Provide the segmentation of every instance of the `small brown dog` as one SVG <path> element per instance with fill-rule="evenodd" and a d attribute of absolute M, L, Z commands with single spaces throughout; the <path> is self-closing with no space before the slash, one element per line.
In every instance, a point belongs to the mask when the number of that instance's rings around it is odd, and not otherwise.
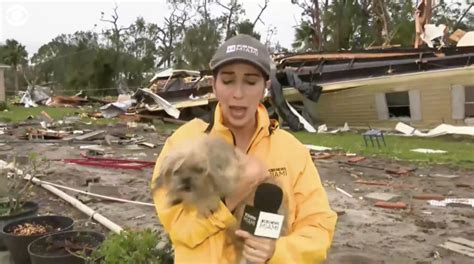
<path fill-rule="evenodd" d="M 243 154 L 222 139 L 209 136 L 207 136 L 186 146 L 186 148 L 179 149 L 170 153 L 164 159 L 161 165 L 158 178 L 156 182 L 156 187 L 160 187 L 165 186 L 168 190 L 169 204 L 174 205 L 179 203 L 196 206 L 198 213 L 204 217 L 208 216 L 217 209 L 222 198 L 232 193 L 237 183 L 244 166 L 242 162 Z"/>

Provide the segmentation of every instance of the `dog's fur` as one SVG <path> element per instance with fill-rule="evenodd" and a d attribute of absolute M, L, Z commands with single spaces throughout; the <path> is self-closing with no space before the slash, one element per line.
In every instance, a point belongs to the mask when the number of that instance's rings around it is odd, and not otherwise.
<path fill-rule="evenodd" d="M 226 143 L 223 139 L 207 136 L 202 139 L 196 141 L 186 146 L 186 148 L 176 150 L 168 154 L 164 159 L 160 167 L 159 176 L 156 182 L 156 188 L 165 187 L 168 189 L 168 204 L 173 205 L 180 203 L 195 206 L 200 216 L 207 217 L 217 209 L 222 198 L 233 193 L 239 180 L 240 176 L 244 169 L 244 154 L 233 146 Z M 228 242 L 235 246 L 237 252 L 241 252 L 243 248 L 243 244 L 241 240 L 235 236 L 234 232 L 240 227 L 240 223 L 246 205 L 253 206 L 255 190 L 234 210 L 234 215 L 237 220 L 236 224 L 226 229 Z M 287 216 L 287 205 L 286 194 L 284 194 L 282 204 L 278 212 L 279 214 Z M 287 231 L 286 216 L 281 234 L 285 235 Z M 265 182 L 280 185 L 274 179 L 270 179 Z"/>
<path fill-rule="evenodd" d="M 205 217 L 209 215 L 218 208 L 220 200 L 233 192 L 240 176 L 243 167 L 241 155 L 234 147 L 228 144 L 223 140 L 215 137 L 207 136 L 202 139 L 197 140 L 184 148 L 171 153 L 163 159 L 160 169 L 156 187 L 160 187 L 164 186 L 168 188 L 168 193 L 169 201 L 172 205 L 180 203 L 196 206 L 199 214 Z"/>

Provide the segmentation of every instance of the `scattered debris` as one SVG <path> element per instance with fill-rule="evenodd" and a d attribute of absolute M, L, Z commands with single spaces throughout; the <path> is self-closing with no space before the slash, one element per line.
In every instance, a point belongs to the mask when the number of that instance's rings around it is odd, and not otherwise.
<path fill-rule="evenodd" d="M 308 145 L 309 144 L 305 145 L 307 148 L 313 151 L 319 152 L 323 151 L 332 150 L 332 148 L 322 146 Z"/>
<path fill-rule="evenodd" d="M 89 186 L 90 183 L 99 183 L 99 182 L 101 178 L 100 176 L 90 176 L 92 177 L 87 177 L 85 181 L 85 184 L 82 186 Z"/>
<path fill-rule="evenodd" d="M 447 241 L 442 244 L 441 244 L 437 246 L 445 249 L 451 251 L 470 257 L 474 258 L 474 241 L 459 237 L 455 237 L 457 238 L 449 238 L 448 241 Z"/>
<path fill-rule="evenodd" d="M 39 105 L 37 104 L 42 104 L 47 100 L 49 99 L 52 94 L 52 90 L 48 87 L 36 86 L 28 86 L 27 90 L 24 92 L 19 102 L 25 106 L 25 108 L 33 107 L 37 107 Z"/>
<path fill-rule="evenodd" d="M 84 105 L 89 101 L 85 98 L 84 98 L 77 96 L 55 96 L 50 98 L 46 101 L 45 105 L 49 106 L 62 107 L 76 107 Z"/>
<path fill-rule="evenodd" d="M 458 183 L 454 186 L 464 188 L 473 188 L 474 190 L 474 183 L 469 183 L 471 184 L 467 183 Z"/>
<path fill-rule="evenodd" d="M 138 89 L 132 97 L 135 98 L 138 104 L 143 104 L 148 111 L 156 111 L 163 110 L 169 115 L 177 119 L 179 118 L 180 112 L 177 108 L 161 97 L 154 93 L 149 89 L 143 88 L 145 89 Z"/>
<path fill-rule="evenodd" d="M 130 95 L 126 95 L 120 94 L 122 95 L 119 95 L 117 100 L 115 103 L 111 103 L 103 106 L 100 109 L 103 117 L 106 118 L 112 118 L 126 113 L 128 108 L 130 108 L 137 101 L 134 99 L 132 99 Z"/>
<path fill-rule="evenodd" d="M 89 140 L 94 138 L 105 133 L 107 131 L 101 130 L 97 130 L 99 131 L 94 131 L 83 135 L 75 136 L 73 139 L 81 141 L 85 140 Z"/>
<path fill-rule="evenodd" d="M 89 183 L 88 188 L 88 192 L 101 195 L 115 197 L 119 198 L 122 196 L 120 192 L 119 191 L 119 187 L 112 185 L 106 185 L 95 183 Z"/>
<path fill-rule="evenodd" d="M 412 149 L 409 151 L 415 152 L 429 154 L 443 154 L 448 152 L 443 150 L 428 149 L 422 148 L 418 148 L 416 149 Z"/>
<path fill-rule="evenodd" d="M 47 113 L 48 112 L 42 111 L 39 116 L 40 119 L 48 124 L 53 123 L 54 121 L 53 117 L 52 119 L 51 116 Z"/>
<path fill-rule="evenodd" d="M 446 198 L 442 195 L 436 194 L 416 194 L 418 195 L 414 195 L 413 198 L 419 200 L 443 200 Z"/>
<path fill-rule="evenodd" d="M 389 167 L 384 169 L 386 173 L 396 176 L 408 176 L 410 172 L 412 172 L 416 170 L 417 169 L 412 167 L 408 168 L 409 167 L 391 168 Z"/>
<path fill-rule="evenodd" d="M 38 139 L 44 140 L 51 139 L 61 139 L 67 135 L 67 132 L 62 131 L 58 131 L 47 129 L 39 129 L 31 127 L 30 127 L 26 129 L 26 131 L 25 135 L 20 137 L 20 139 L 25 139 L 29 140 Z"/>
<path fill-rule="evenodd" d="M 455 179 L 461 177 L 458 175 L 451 175 L 443 174 L 435 173 L 431 174 L 431 173 L 427 176 L 432 177 L 442 178 L 451 179 Z"/>
<path fill-rule="evenodd" d="M 362 161 L 366 159 L 365 157 L 360 156 L 358 157 L 354 157 L 348 160 L 348 163 L 356 163 Z"/>
<path fill-rule="evenodd" d="M 105 158 L 99 158 L 86 156 L 85 158 L 81 159 L 63 159 L 63 162 L 68 163 L 72 163 L 87 166 L 101 167 L 106 168 L 123 169 L 138 170 L 142 170 L 146 168 L 151 168 L 155 166 L 155 162 L 146 161 L 132 160 L 115 159 Z"/>
<path fill-rule="evenodd" d="M 313 159 L 317 160 L 328 159 L 334 156 L 333 154 L 325 152 L 321 152 L 323 153 L 316 153 L 312 155 Z"/>
<path fill-rule="evenodd" d="M 474 31 L 470 31 L 470 32 L 465 33 L 459 41 L 458 40 L 457 47 L 459 47 L 474 46 Z"/>
<path fill-rule="evenodd" d="M 146 142 L 142 142 L 138 144 L 141 145 L 145 146 L 149 148 L 155 148 L 156 146 L 157 145 L 150 143 Z"/>
<path fill-rule="evenodd" d="M 347 192 L 342 189 L 338 187 L 335 188 L 335 189 L 345 195 L 351 198 L 353 198 L 353 196 Z"/>
<path fill-rule="evenodd" d="M 84 150 L 86 150 L 94 152 L 96 154 L 100 155 L 104 155 L 106 152 L 106 150 L 102 147 L 98 145 L 83 145 L 79 147 L 79 149 Z"/>
<path fill-rule="evenodd" d="M 393 184 L 385 182 L 371 181 L 357 180 L 355 183 L 359 184 L 376 186 L 389 187 L 397 189 L 412 189 L 416 187 L 417 186 L 412 185 L 402 184 Z"/>
<path fill-rule="evenodd" d="M 400 196 L 396 194 L 388 193 L 372 192 L 374 193 L 370 193 L 364 196 L 365 199 L 377 201 L 383 201 L 387 202 L 390 201 L 394 201 L 400 198 Z"/>
<path fill-rule="evenodd" d="M 447 31 L 447 28 L 445 24 L 433 25 L 435 24 L 427 24 L 424 26 L 424 30 L 423 32 L 420 36 L 423 41 L 431 48 L 434 48 L 435 45 L 439 46 L 440 45 L 444 47 L 446 44 L 444 41 L 444 37 Z"/>
<path fill-rule="evenodd" d="M 460 29 L 458 29 L 452 33 L 449 37 L 450 40 L 455 42 L 459 42 L 459 41 L 466 33 L 466 32 Z"/>
<path fill-rule="evenodd" d="M 377 207 L 389 209 L 406 209 L 408 206 L 403 202 L 391 202 L 377 201 L 374 206 Z"/>
<path fill-rule="evenodd" d="M 474 127 L 466 126 L 455 126 L 444 124 L 442 124 L 431 130 L 427 133 L 424 133 L 415 128 L 401 122 L 399 122 L 394 129 L 400 132 L 407 136 L 433 137 L 450 134 L 467 135 L 474 136 Z"/>
<path fill-rule="evenodd" d="M 442 207 L 447 207 L 445 206 L 452 207 L 469 207 L 474 208 L 474 199 L 466 198 L 448 198 L 440 201 L 436 200 L 429 200 L 428 203 L 433 206 Z"/>

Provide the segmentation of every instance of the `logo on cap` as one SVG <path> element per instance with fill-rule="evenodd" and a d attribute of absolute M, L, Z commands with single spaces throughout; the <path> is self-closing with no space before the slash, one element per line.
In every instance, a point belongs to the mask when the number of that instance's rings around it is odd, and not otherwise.
<path fill-rule="evenodd" d="M 253 55 L 258 56 L 258 49 L 254 47 L 251 46 L 238 44 L 239 45 L 229 45 L 227 48 L 226 53 L 230 53 L 238 51 L 242 51 L 253 54 Z"/>

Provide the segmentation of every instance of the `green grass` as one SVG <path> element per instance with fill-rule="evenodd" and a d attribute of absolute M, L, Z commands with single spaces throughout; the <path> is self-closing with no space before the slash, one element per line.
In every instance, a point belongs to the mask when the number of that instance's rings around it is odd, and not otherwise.
<path fill-rule="evenodd" d="M 35 117 L 41 114 L 42 111 L 44 111 L 52 118 L 56 120 L 60 120 L 68 116 L 75 116 L 84 113 L 91 112 L 91 109 L 70 108 L 64 107 L 53 107 L 41 106 L 33 108 L 24 108 L 23 106 L 9 105 L 8 107 L 8 111 L 0 111 L 0 122 L 17 123 L 26 121 L 29 116 Z M 115 124 L 121 121 L 118 119 L 107 119 L 103 118 L 95 119 L 84 117 L 80 119 L 83 122 L 91 122 L 95 125 L 104 125 Z"/>
<path fill-rule="evenodd" d="M 348 152 L 356 153 L 367 156 L 379 156 L 392 159 L 409 161 L 418 163 L 437 164 L 443 164 L 466 168 L 470 169 L 474 169 L 474 139 L 466 137 L 458 138 L 451 136 L 447 136 L 432 138 L 404 137 L 398 136 L 385 136 L 387 145 L 380 148 L 377 147 L 375 142 L 375 147 L 371 146 L 369 141 L 369 147 L 365 146 L 362 135 L 353 133 L 331 134 L 315 134 L 304 132 L 297 132 L 293 134 L 303 143 L 341 149 Z M 445 154 L 426 154 L 409 151 L 418 148 L 437 149 L 447 151 Z"/>
<path fill-rule="evenodd" d="M 74 115 L 77 113 L 82 113 L 83 111 L 77 108 L 67 108 L 51 107 L 41 106 L 33 108 L 25 108 L 22 106 L 9 105 L 7 113 L 4 111 L 0 112 L 0 121 L 4 121 L 15 123 L 26 121 L 26 120 L 30 115 L 34 117 L 38 116 L 43 110 L 50 115 L 54 119 L 61 119 L 66 116 Z"/>

